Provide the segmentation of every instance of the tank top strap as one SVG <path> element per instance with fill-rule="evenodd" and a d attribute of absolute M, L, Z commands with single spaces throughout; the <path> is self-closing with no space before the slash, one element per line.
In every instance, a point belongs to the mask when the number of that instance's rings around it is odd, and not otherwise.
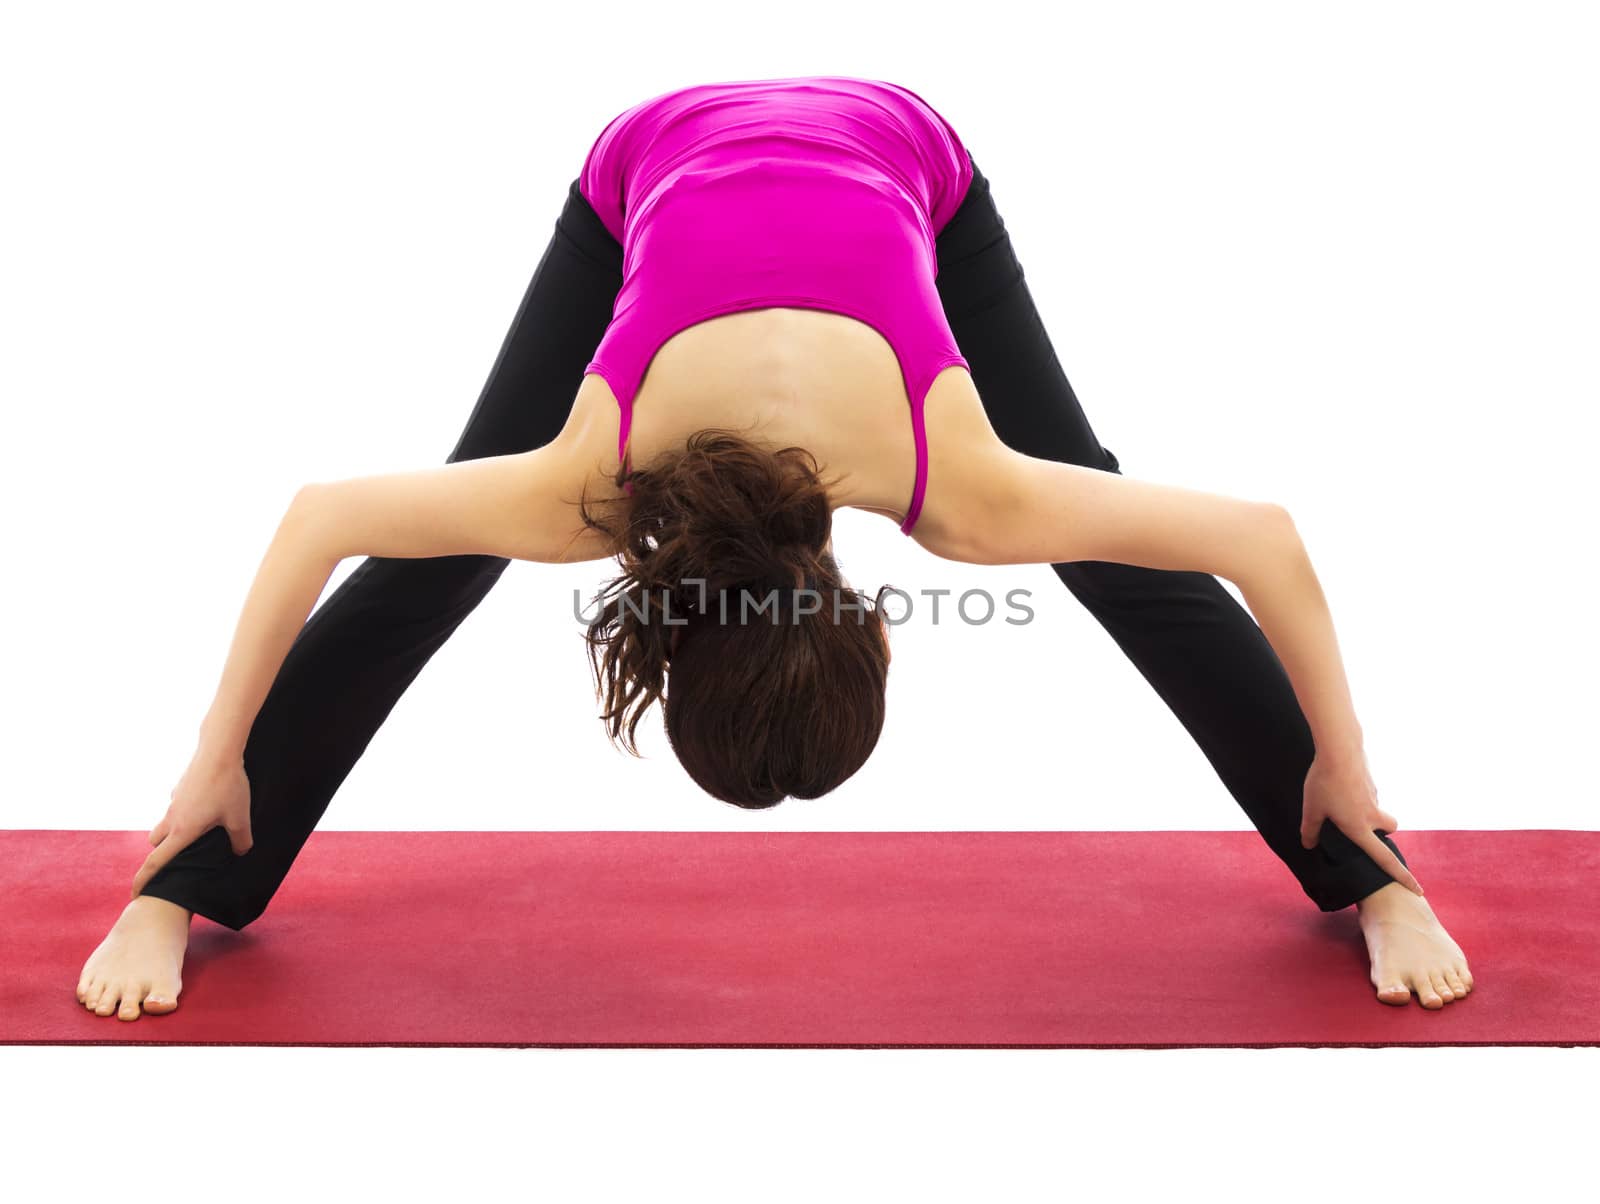
<path fill-rule="evenodd" d="M 631 399 L 618 398 L 618 404 L 621 413 L 618 442 L 618 453 L 622 468 L 625 473 L 630 471 L 628 441 L 631 431 L 632 409 Z M 624 480 L 624 491 L 631 496 L 633 492 L 632 480 Z"/>
<path fill-rule="evenodd" d="M 914 391 L 908 391 L 916 459 L 916 472 L 913 493 L 905 519 L 899 528 L 903 534 L 910 535 L 920 515 L 927 489 L 929 470 L 929 453 L 925 414 L 925 402 L 934 382 L 948 367 L 959 366 L 970 371 L 970 364 L 957 349 L 945 353 L 926 367 L 916 369 Z M 903 369 L 910 366 L 902 360 L 903 372 L 910 386 L 913 377 Z"/>
<path fill-rule="evenodd" d="M 928 452 L 924 405 L 926 394 L 925 389 L 922 397 L 912 400 L 910 408 L 916 459 L 916 468 L 914 488 L 906 516 L 900 528 L 903 534 L 909 535 L 919 518 L 926 490 L 928 463 Z"/>

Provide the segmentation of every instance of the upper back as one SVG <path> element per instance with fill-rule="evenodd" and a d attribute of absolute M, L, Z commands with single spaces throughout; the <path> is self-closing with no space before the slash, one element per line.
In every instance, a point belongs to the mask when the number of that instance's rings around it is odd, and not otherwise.
<path fill-rule="evenodd" d="M 938 539 L 949 522 L 957 474 L 952 459 L 995 439 L 970 374 L 959 365 L 941 373 L 925 396 L 927 457 L 918 458 L 906 412 L 906 391 L 892 352 L 872 329 L 834 314 L 799 309 L 771 309 L 730 315 L 696 325 L 667 340 L 651 369 L 626 440 L 631 464 L 642 467 L 661 453 L 681 448 L 692 433 L 710 427 L 735 430 L 773 449 L 796 444 L 813 453 L 827 478 L 838 480 L 829 493 L 834 505 L 858 507 L 891 518 L 905 529 L 919 471 L 935 483 L 914 533 L 919 542 L 942 555 Z M 584 375 L 562 437 L 583 463 L 589 497 L 616 497 L 614 478 L 620 466 L 618 401 L 601 374 Z"/>

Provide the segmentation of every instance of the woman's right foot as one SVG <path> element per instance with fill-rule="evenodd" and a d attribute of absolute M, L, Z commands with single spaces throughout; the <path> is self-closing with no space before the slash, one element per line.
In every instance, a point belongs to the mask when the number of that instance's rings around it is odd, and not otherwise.
<path fill-rule="evenodd" d="M 121 1020 L 136 1020 L 144 1012 L 159 1014 L 175 1010 L 181 986 L 180 974 L 189 934 L 190 910 L 158 897 L 143 894 L 128 903 L 118 920 L 84 965 L 77 987 L 77 998 L 85 1008 L 101 1016 L 116 1014 Z"/>

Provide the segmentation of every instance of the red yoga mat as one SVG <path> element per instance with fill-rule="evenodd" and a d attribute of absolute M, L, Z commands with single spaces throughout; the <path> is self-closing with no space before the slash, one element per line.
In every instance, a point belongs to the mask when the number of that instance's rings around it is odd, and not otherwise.
<path fill-rule="evenodd" d="M 1376 1001 L 1355 909 L 1320 913 L 1254 832 L 316 832 L 264 916 L 238 933 L 195 917 L 178 1010 L 129 1022 L 87 1013 L 74 996 L 81 965 L 119 913 L 148 846 L 140 831 L 0 831 L 0 887 L 8 906 L 0 933 L 0 1042 L 354 1045 L 952 1047 L 1132 1047 L 1404 1045 L 1591 1045 L 1600 1043 L 1600 833 L 1582 830 L 1406 831 L 1402 844 L 1437 913 L 1466 953 L 1477 983 L 1472 994 L 1437 1011 Z"/>

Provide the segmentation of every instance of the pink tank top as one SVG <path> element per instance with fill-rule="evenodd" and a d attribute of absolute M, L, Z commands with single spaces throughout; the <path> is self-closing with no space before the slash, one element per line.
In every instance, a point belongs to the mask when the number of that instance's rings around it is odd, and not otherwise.
<path fill-rule="evenodd" d="M 937 374 L 953 364 L 969 368 L 952 334 L 936 289 L 935 236 L 961 204 L 974 173 L 966 149 L 951 126 L 914 92 L 895 84 L 835 75 L 695 85 L 646 100 L 615 117 L 593 143 L 579 177 L 579 190 L 623 248 L 623 281 L 609 326 L 584 372 L 602 376 L 621 403 L 619 456 L 625 458 L 635 396 L 658 349 L 670 336 L 696 323 L 736 311 L 782 306 L 833 311 L 873 326 L 897 355 L 908 396 L 917 459 L 915 487 L 901 530 L 909 535 L 921 511 L 928 477 L 923 402 Z"/>

